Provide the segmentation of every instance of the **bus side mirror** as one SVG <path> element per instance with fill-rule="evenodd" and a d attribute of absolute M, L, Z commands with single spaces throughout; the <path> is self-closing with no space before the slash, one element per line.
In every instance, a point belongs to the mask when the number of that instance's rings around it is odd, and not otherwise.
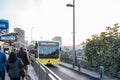
<path fill-rule="evenodd" d="M 38 58 L 37 54 L 35 54 L 35 58 Z"/>
<path fill-rule="evenodd" d="M 35 58 L 38 58 L 37 50 L 35 50 Z"/>
<path fill-rule="evenodd" d="M 60 46 L 60 50 L 61 52 L 61 48 Z"/>
<path fill-rule="evenodd" d="M 35 44 L 35 48 L 39 47 L 38 46 L 37 41 Z"/>

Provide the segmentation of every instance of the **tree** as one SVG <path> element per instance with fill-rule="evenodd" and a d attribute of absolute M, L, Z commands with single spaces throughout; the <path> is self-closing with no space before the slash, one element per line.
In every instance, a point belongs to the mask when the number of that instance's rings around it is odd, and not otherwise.
<path fill-rule="evenodd" d="M 106 31 L 105 32 L 101 32 L 99 36 L 97 35 L 92 35 L 92 39 L 87 39 L 86 42 L 83 42 L 87 44 L 86 45 L 84 48 L 85 54 L 90 67 L 95 69 L 98 70 L 99 68 L 99 66 L 103 65 L 105 68 L 105 72 L 107 73 L 111 73 L 109 74 L 113 75 L 118 72 L 120 71 L 120 69 L 117 67 L 120 66 L 120 58 L 119 60 L 120 54 L 120 39 L 119 24 L 117 23 L 112 27 L 106 27 Z"/>

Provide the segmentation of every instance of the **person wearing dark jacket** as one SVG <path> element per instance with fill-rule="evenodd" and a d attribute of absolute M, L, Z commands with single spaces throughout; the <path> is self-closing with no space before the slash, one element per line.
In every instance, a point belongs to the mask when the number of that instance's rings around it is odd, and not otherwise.
<path fill-rule="evenodd" d="M 28 56 L 26 52 L 26 50 L 25 52 L 23 47 L 21 47 L 19 52 L 17 54 L 18 57 L 22 60 L 24 64 L 24 68 L 26 73 L 26 76 L 28 76 L 28 67 L 29 61 Z"/>
<path fill-rule="evenodd" d="M 20 80 L 20 75 L 21 77 L 20 71 L 21 69 L 24 65 L 21 59 L 17 57 L 17 54 L 13 52 L 11 52 L 8 59 L 6 67 L 8 74 L 8 75 L 10 78 L 10 80 Z"/>
<path fill-rule="evenodd" d="M 6 61 L 6 57 L 5 53 L 4 53 L 0 51 L 0 80 L 5 80 L 5 67 Z M 1 51 L 1 46 L 0 49 Z"/>

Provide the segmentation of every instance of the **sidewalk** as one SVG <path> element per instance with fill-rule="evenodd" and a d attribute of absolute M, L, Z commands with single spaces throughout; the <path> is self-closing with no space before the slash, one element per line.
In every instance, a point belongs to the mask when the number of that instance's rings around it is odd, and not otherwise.
<path fill-rule="evenodd" d="M 33 68 L 31 64 L 28 66 L 28 73 L 31 79 L 32 80 L 38 80 L 38 78 L 36 74 L 34 69 Z"/>
<path fill-rule="evenodd" d="M 32 64 L 28 65 L 28 73 L 30 77 L 30 80 L 38 80 L 38 78 L 32 66 L 30 65 Z M 5 80 L 10 80 L 7 73 L 6 72 Z"/>
<path fill-rule="evenodd" d="M 100 74 L 96 72 L 91 71 L 83 68 L 80 68 L 80 72 L 87 75 L 91 76 L 95 78 L 100 79 Z M 74 69 L 73 66 L 73 65 L 67 63 L 61 62 L 60 61 L 60 65 L 61 65 L 74 70 L 79 71 L 78 67 L 76 65 Z M 102 80 L 120 80 L 120 79 L 119 79 L 112 77 L 104 76 L 104 79 Z"/>

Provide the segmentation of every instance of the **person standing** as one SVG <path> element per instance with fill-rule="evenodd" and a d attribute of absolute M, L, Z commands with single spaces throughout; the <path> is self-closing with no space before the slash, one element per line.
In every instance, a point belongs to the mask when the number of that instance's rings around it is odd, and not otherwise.
<path fill-rule="evenodd" d="M 1 45 L 0 48 L 0 80 L 5 80 L 5 73 L 6 61 L 6 54 L 2 52 L 1 51 Z"/>
<path fill-rule="evenodd" d="M 26 47 L 25 49 L 24 47 L 24 52 L 28 53 L 27 54 L 27 57 L 29 61 L 30 59 L 29 52 Z"/>
<path fill-rule="evenodd" d="M 22 47 L 21 47 L 19 52 L 17 54 L 20 59 L 21 57 L 22 62 L 23 60 L 24 66 L 24 67 L 26 74 L 25 76 L 28 76 L 28 66 L 30 62 L 28 58 L 27 52 L 23 50 L 25 49 Z"/>
<path fill-rule="evenodd" d="M 8 59 L 6 67 L 8 74 L 8 75 L 10 78 L 10 80 L 20 80 L 20 75 L 21 77 L 20 71 L 24 66 L 24 65 L 21 59 L 16 56 L 18 55 L 14 52 L 11 52 Z"/>

